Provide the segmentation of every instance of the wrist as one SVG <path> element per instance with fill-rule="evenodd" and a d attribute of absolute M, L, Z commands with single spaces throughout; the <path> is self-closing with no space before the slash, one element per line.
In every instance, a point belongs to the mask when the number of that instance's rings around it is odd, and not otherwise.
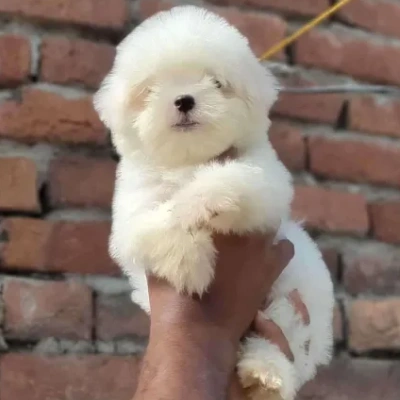
<path fill-rule="evenodd" d="M 143 399 L 173 398 L 177 400 L 185 400 L 189 398 L 193 400 L 210 400 L 226 398 L 236 362 L 237 347 L 233 346 L 232 342 L 226 339 L 223 330 L 206 327 L 195 323 L 189 326 L 168 323 L 151 330 L 149 343 L 143 365 L 136 400 Z"/>
<path fill-rule="evenodd" d="M 242 335 L 238 333 L 232 321 L 227 321 L 226 318 L 216 320 L 214 314 L 222 314 L 222 312 L 216 312 L 216 307 L 220 307 L 220 305 L 213 305 L 214 312 L 210 312 L 210 307 L 206 305 L 204 299 L 200 300 L 195 297 L 190 297 L 182 295 L 177 295 L 174 291 L 173 295 L 163 299 L 157 296 L 157 307 L 152 307 L 151 324 L 151 334 L 156 338 L 160 335 L 164 336 L 167 329 L 176 335 L 184 335 L 195 338 L 200 342 L 204 339 L 207 343 L 211 341 L 228 343 L 231 348 L 237 349 Z M 202 334 L 198 335 L 199 331 Z M 159 300 L 165 300 L 164 302 Z"/>
<path fill-rule="evenodd" d="M 189 322 L 180 320 L 167 323 L 156 327 L 153 325 L 150 332 L 149 350 L 156 349 L 166 357 L 173 360 L 190 356 L 195 358 L 203 363 L 207 363 L 223 372 L 229 373 L 235 368 L 239 343 L 231 339 L 226 330 L 213 324 L 196 321 Z"/>

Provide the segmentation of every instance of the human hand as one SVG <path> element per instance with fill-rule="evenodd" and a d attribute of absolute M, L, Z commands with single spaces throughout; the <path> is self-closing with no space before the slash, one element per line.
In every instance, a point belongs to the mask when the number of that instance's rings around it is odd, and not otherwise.
<path fill-rule="evenodd" d="M 148 277 L 152 327 L 152 332 L 156 335 L 160 327 L 165 336 L 165 323 L 169 324 L 169 328 L 177 326 L 181 329 L 205 329 L 209 332 L 217 333 L 232 341 L 235 346 L 251 324 L 259 308 L 275 281 L 294 255 L 293 244 L 285 239 L 274 246 L 273 237 L 259 234 L 254 234 L 246 237 L 216 235 L 214 241 L 218 253 L 215 277 L 208 291 L 202 298 L 192 297 L 177 293 L 168 283 L 153 277 Z"/>
<path fill-rule="evenodd" d="M 234 370 L 240 339 L 247 330 L 275 281 L 289 262 L 294 252 L 292 244 L 285 240 L 274 246 L 272 236 L 268 237 L 258 234 L 245 237 L 216 235 L 215 243 L 218 253 L 215 277 L 207 293 L 201 298 L 191 297 L 177 292 L 168 282 L 148 276 L 149 295 L 151 311 L 150 339 L 142 369 L 135 400 L 145 400 L 159 397 L 205 399 L 225 398 L 229 389 L 230 379 Z"/>

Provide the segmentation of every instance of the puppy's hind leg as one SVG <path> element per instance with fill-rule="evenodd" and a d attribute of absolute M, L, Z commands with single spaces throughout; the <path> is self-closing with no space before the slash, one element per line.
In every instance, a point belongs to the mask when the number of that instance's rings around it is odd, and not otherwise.
<path fill-rule="evenodd" d="M 241 349 L 238 367 L 238 372 L 240 381 L 250 400 L 293 400 L 296 392 L 296 371 L 293 364 L 280 350 L 277 346 L 262 338 L 256 337 L 247 338 Z"/>

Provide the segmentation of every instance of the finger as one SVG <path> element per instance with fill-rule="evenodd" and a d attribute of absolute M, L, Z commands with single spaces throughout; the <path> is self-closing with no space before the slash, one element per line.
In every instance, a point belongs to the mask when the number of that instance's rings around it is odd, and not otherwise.
<path fill-rule="evenodd" d="M 150 275 L 146 274 L 146 277 L 148 286 L 149 286 L 155 283 L 155 282 L 157 278 L 156 278 L 152 275 Z"/>
<path fill-rule="evenodd" d="M 146 276 L 148 285 L 150 287 L 156 287 L 160 286 L 165 283 L 164 282 L 163 280 L 156 276 L 151 274 L 147 274 Z"/>
<path fill-rule="evenodd" d="M 281 263 L 286 267 L 289 263 L 293 257 L 295 253 L 295 250 L 293 244 L 289 240 L 285 239 L 283 240 L 282 240 L 276 245 Z"/>
<path fill-rule="evenodd" d="M 299 292 L 296 288 L 288 296 L 290 301 L 296 312 L 297 313 L 301 316 L 302 320 L 305 325 L 309 325 L 310 323 L 310 316 L 308 310 L 306 306 L 302 300 Z"/>
<path fill-rule="evenodd" d="M 276 323 L 271 320 L 265 318 L 261 312 L 258 312 L 254 322 L 254 329 L 257 334 L 268 340 L 277 346 L 285 354 L 288 359 L 292 362 L 294 361 L 294 357 L 287 340 L 282 330 Z"/>
<path fill-rule="evenodd" d="M 271 284 L 271 280 L 275 281 L 280 275 L 289 263 L 294 254 L 294 248 L 291 242 L 285 239 L 281 241 L 277 244 L 272 246 L 267 245 L 265 261 L 266 267 L 265 272 L 268 278 L 266 281 L 266 288 Z"/>
<path fill-rule="evenodd" d="M 273 301 L 273 299 L 269 298 L 265 298 L 262 303 L 260 309 L 260 310 L 264 311 L 262 310 L 267 310 L 269 308 Z"/>
<path fill-rule="evenodd" d="M 268 240 L 266 243 L 266 258 L 267 262 L 273 263 L 277 264 L 283 268 L 287 266 L 294 255 L 294 247 L 292 243 L 287 239 L 283 239 L 276 243 Z"/>
<path fill-rule="evenodd" d="M 263 235 L 265 242 L 266 243 L 268 248 L 274 248 L 276 244 L 276 232 L 270 232 L 268 233 L 264 233 Z"/>
<path fill-rule="evenodd" d="M 288 296 L 289 300 L 294 308 L 296 313 L 300 314 L 302 320 L 305 325 L 309 325 L 310 323 L 310 316 L 307 308 L 305 304 L 302 300 L 299 292 L 296 288 Z M 269 308 L 273 301 L 273 299 L 269 298 L 265 298 L 262 303 L 260 309 L 261 310 L 265 310 Z"/>

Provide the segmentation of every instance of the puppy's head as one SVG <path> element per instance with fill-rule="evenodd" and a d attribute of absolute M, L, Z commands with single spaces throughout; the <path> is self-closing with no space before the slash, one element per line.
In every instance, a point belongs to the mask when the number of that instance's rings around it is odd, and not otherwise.
<path fill-rule="evenodd" d="M 119 153 L 126 156 L 138 151 L 162 165 L 175 166 L 203 162 L 218 155 L 232 146 L 245 147 L 265 134 L 269 124 L 268 112 L 276 98 L 277 90 L 276 82 L 270 74 L 259 62 L 250 49 L 247 39 L 223 19 L 208 11 L 192 6 L 184 6 L 160 13 L 148 19 L 137 28 L 118 46 L 116 59 L 112 70 L 95 96 L 95 107 L 103 121 L 112 132 L 113 141 Z"/>

